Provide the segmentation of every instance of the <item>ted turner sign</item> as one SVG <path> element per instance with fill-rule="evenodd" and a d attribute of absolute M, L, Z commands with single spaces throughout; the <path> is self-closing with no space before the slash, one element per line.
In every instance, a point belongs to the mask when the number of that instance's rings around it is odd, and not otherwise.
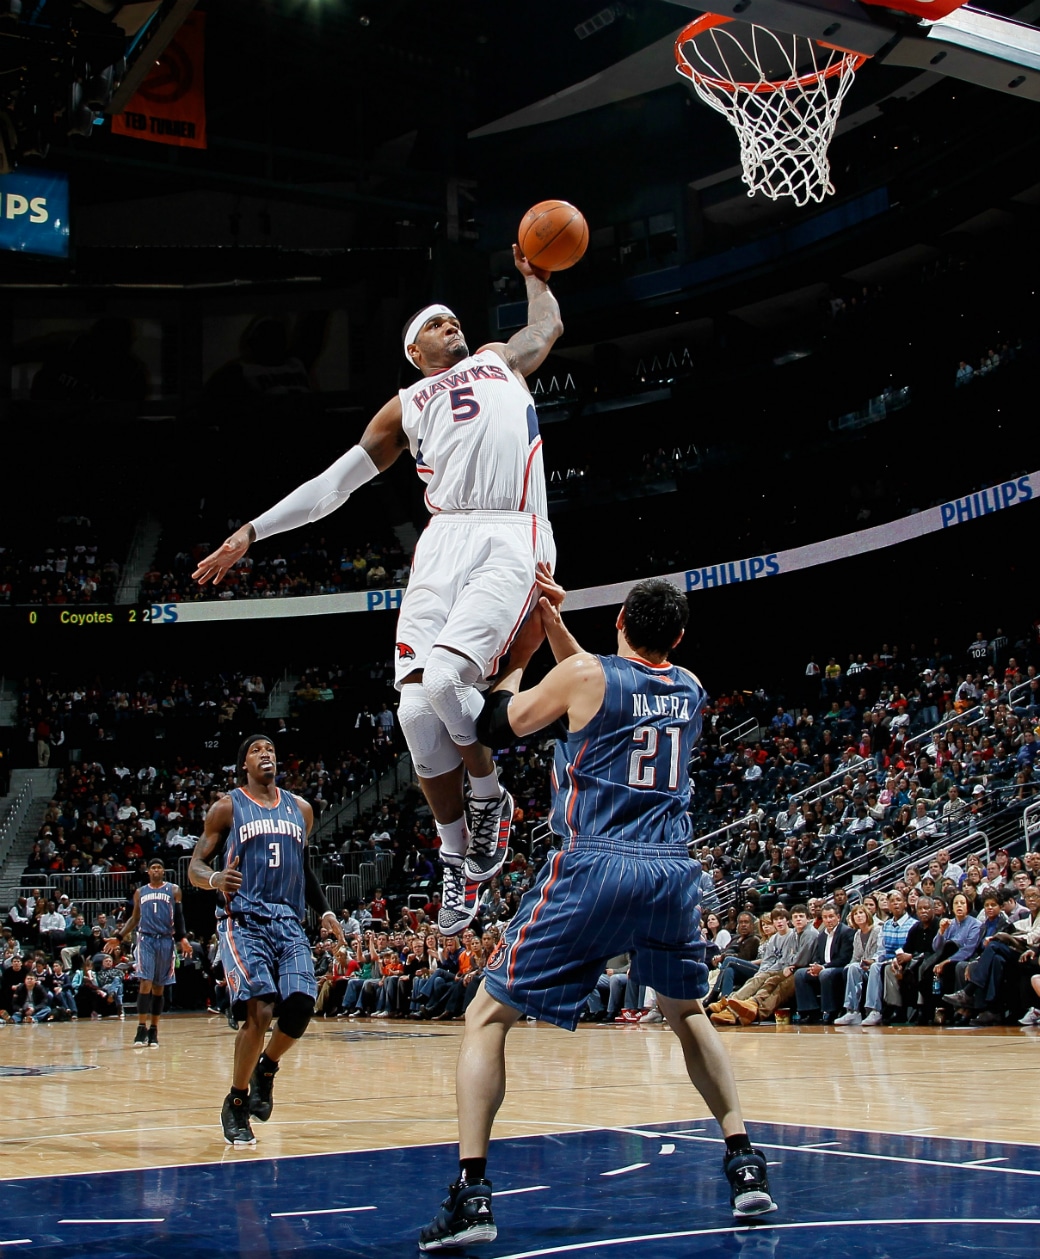
<path fill-rule="evenodd" d="M 186 19 L 124 111 L 112 118 L 112 133 L 182 147 L 206 148 L 206 125 L 204 79 L 204 13 L 192 12 Z"/>

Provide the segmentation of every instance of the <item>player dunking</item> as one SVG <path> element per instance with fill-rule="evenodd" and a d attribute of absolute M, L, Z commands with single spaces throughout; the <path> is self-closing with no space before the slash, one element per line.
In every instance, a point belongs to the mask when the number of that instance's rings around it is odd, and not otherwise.
<path fill-rule="evenodd" d="M 342 931 L 306 858 L 307 839 L 314 821 L 310 803 L 275 786 L 276 760 L 273 744 L 265 735 L 247 737 L 240 747 L 236 764 L 246 783 L 215 803 L 207 814 L 204 832 L 193 852 L 188 874 L 194 886 L 218 890 L 220 897 L 217 912 L 218 944 L 234 1012 L 242 1025 L 236 1035 L 232 1086 L 222 1106 L 221 1121 L 225 1140 L 236 1147 L 256 1144 L 249 1117 L 266 1122 L 273 1110 L 273 1083 L 281 1058 L 303 1034 L 313 1014 L 317 989 L 311 948 L 302 926 L 307 905 L 315 909 L 342 944 Z M 215 869 L 208 864 L 223 848 L 223 869 Z M 277 1013 L 277 1024 L 264 1048 L 268 1031 Z"/>
<path fill-rule="evenodd" d="M 505 860 L 514 801 L 500 785 L 490 751 L 477 742 L 475 721 L 483 703 L 477 685 L 494 676 L 530 606 L 535 589 L 535 562 L 554 563 L 555 549 L 549 525 L 537 414 L 524 378 L 542 363 L 562 331 L 558 305 L 546 282 L 548 274 L 531 266 L 514 245 L 514 260 L 527 285 L 528 324 L 506 343 L 491 343 L 470 355 L 456 316 L 443 304 L 428 305 L 410 320 L 402 335 L 405 357 L 424 377 L 387 402 L 371 420 L 359 442 L 326 471 L 241 528 L 200 563 L 193 576 L 201 583 L 219 582 L 253 542 L 324 517 L 409 449 L 426 488 L 426 501 L 432 517 L 417 546 L 398 622 L 395 679 L 401 693 L 398 720 L 437 826 L 445 875 L 438 925 L 444 934 L 459 934 L 475 917 L 480 883 L 494 877 Z M 468 771 L 471 793 L 470 817 L 465 817 L 463 768 Z"/>
<path fill-rule="evenodd" d="M 514 644 L 509 672 L 489 696 L 479 724 L 482 741 L 499 748 L 565 717 L 567 732 L 556 740 L 550 823 L 563 848 L 553 851 L 485 969 L 484 985 L 469 1007 L 457 1069 L 460 1173 L 435 1219 L 420 1232 L 419 1249 L 426 1251 L 492 1240 L 497 1236 L 486 1172 L 491 1126 L 505 1093 L 505 1038 L 521 1014 L 545 1019 L 571 1031 L 609 956 L 630 953 L 629 983 L 653 986 L 660 1010 L 682 1044 L 688 1074 L 721 1126 L 726 1146 L 723 1164 L 735 1216 L 758 1215 L 775 1209 L 768 1187 L 765 1158 L 747 1139 L 730 1061 L 700 1002 L 708 986 L 698 904 L 700 866 L 688 857 L 690 785 L 686 766 L 700 730 L 705 693 L 696 677 L 667 659 L 684 634 L 688 613 L 686 598 L 675 586 L 656 578 L 633 587 L 617 619 L 618 654 L 600 657 L 583 652 L 562 624 L 556 606 L 564 594 L 543 569 L 539 576 L 547 593 Z M 545 630 L 558 664 L 536 687 L 519 692 L 522 672 Z"/>
<path fill-rule="evenodd" d="M 133 1044 L 134 1048 L 158 1046 L 158 1027 L 163 1008 L 165 988 L 175 980 L 174 943 L 178 941 L 183 957 L 191 959 L 192 949 L 186 935 L 180 887 L 165 880 L 165 864 L 158 856 L 150 861 L 147 868 L 149 882 L 134 892 L 132 915 L 119 933 L 118 939 L 125 942 L 136 927 L 138 939 L 133 955 L 135 976 L 139 982 L 137 1006 L 138 1026 Z M 104 945 L 106 952 L 114 951 L 117 942 L 114 938 Z"/>

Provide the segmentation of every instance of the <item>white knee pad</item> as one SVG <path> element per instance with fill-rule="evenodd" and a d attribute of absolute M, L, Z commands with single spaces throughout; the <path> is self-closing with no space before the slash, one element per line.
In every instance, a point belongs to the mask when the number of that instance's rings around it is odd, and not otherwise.
<path fill-rule="evenodd" d="M 473 686 L 480 678 L 480 667 L 454 652 L 442 647 L 433 647 L 424 666 L 422 686 L 431 704 L 454 743 L 465 746 L 477 742 L 476 720 L 483 706 L 483 697 Z"/>
<path fill-rule="evenodd" d="M 461 756 L 440 719 L 435 712 L 421 683 L 409 683 L 402 686 L 397 716 L 417 774 L 421 778 L 436 777 L 456 769 L 461 762 Z"/>

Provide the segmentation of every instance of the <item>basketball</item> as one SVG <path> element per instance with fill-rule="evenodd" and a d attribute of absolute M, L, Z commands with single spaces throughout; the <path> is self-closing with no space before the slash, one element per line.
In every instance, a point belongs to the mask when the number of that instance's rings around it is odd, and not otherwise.
<path fill-rule="evenodd" d="M 534 205 L 524 216 L 520 224 L 517 240 L 520 249 L 530 264 L 551 272 L 564 270 L 572 266 L 582 258 L 588 245 L 589 233 L 587 222 L 579 210 L 565 201 L 547 200 Z"/>

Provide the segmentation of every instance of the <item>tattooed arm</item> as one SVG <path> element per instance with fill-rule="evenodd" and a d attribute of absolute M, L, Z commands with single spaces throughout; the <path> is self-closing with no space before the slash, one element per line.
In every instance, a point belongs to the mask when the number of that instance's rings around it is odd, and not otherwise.
<path fill-rule="evenodd" d="M 549 273 L 531 265 L 514 243 L 513 251 L 516 268 L 525 277 L 528 302 L 528 324 L 505 343 L 490 343 L 480 348 L 492 350 L 501 356 L 514 373 L 522 378 L 534 372 L 544 361 L 555 342 L 564 331 L 557 300 L 548 288 Z"/>

